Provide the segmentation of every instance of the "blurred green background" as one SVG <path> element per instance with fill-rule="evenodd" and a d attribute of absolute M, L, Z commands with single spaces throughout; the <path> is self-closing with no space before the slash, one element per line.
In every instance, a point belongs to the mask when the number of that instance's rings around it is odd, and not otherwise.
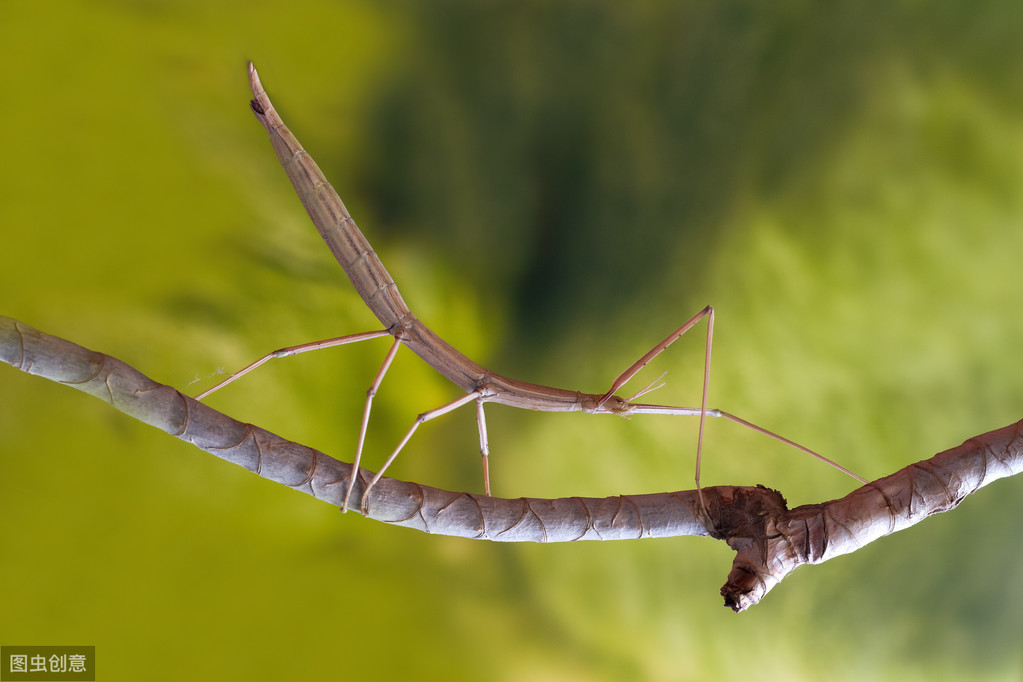
<path fill-rule="evenodd" d="M 2 313 L 123 359 L 155 378 L 194 393 L 273 348 L 376 327 L 305 216 L 248 105 L 245 60 L 253 59 L 281 115 L 332 180 L 420 318 L 474 359 L 516 378 L 594 392 L 707 302 L 718 308 L 711 403 L 786 435 L 872 479 L 1021 417 L 1023 253 L 1023 4 L 1008 2 L 671 3 L 529 2 L 5 2 L 0 3 Z M 793 574 L 752 611 L 734 616 L 718 597 L 732 556 L 723 544 L 698 538 L 547 546 L 501 545 L 427 536 L 364 521 L 210 457 L 66 388 L 3 369 L 0 392 L 0 644 L 96 644 L 101 680 L 251 679 L 648 680 L 765 679 L 1020 679 L 1023 674 L 1023 595 L 1019 481 L 998 483 L 947 514 L 849 556 Z M 608 495 L 691 488 L 696 423 L 688 419 L 531 414 L 494 406 L 488 410 L 496 495 Z M 220 410 L 350 460 L 364 393 L 387 348 L 383 340 L 274 362 L 210 400 Z M 842 496 L 857 484 L 797 452 L 728 423 L 708 427 L 703 482 L 777 486 L 794 505 Z M 395 476 L 458 490 L 482 487 L 471 412 L 426 424 L 392 470 Z M 453 389 L 407 352 L 400 355 L 376 401 L 366 464 L 377 467 L 417 413 L 456 397 Z M 634 379 L 638 388 L 668 368 L 668 384 L 649 399 L 684 404 L 698 402 L 703 328 Z"/>

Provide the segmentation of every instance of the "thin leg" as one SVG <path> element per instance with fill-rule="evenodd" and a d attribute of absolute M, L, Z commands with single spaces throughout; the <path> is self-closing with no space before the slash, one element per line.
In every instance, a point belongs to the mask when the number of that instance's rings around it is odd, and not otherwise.
<path fill-rule="evenodd" d="M 824 463 L 829 465 L 864 484 L 870 483 L 869 481 L 841 465 L 808 448 L 759 426 L 734 415 L 719 410 L 719 415 L 749 428 L 757 432 L 770 437 L 804 452 Z"/>
<path fill-rule="evenodd" d="M 396 338 L 389 350 L 381 367 L 374 378 L 373 382 L 368 390 L 361 423 L 352 473 L 341 508 L 342 513 L 347 511 L 350 497 L 353 491 L 358 475 L 371 409 L 373 399 L 401 344 L 400 338 Z"/>
<path fill-rule="evenodd" d="M 696 459 L 695 478 L 701 504 L 705 508 L 700 483 L 700 476 L 704 427 L 706 419 L 709 389 L 711 355 L 713 335 L 714 309 L 708 305 L 665 338 L 615 379 L 609 391 L 601 397 L 598 407 L 606 401 L 630 379 L 652 360 L 701 320 L 705 317 L 708 318 L 703 382 Z M 649 387 L 639 393 L 648 392 Z"/>
<path fill-rule="evenodd" d="M 366 332 L 283 348 L 270 353 L 230 376 L 215 386 L 196 396 L 196 400 L 200 400 L 229 384 L 265 363 L 271 359 L 290 356 L 314 350 L 342 345 L 389 335 L 387 330 Z"/>
<path fill-rule="evenodd" d="M 609 398 L 646 365 L 702 319 L 709 316 L 709 325 L 713 324 L 713 310 L 712 306 L 707 306 L 670 334 L 661 342 L 654 347 L 614 380 L 610 389 L 601 398 L 598 402 L 598 407 L 604 404 Z"/>
<path fill-rule="evenodd" d="M 369 493 L 401 451 L 421 424 L 454 410 L 481 397 L 482 393 L 478 390 L 472 392 L 436 409 L 419 414 L 405 435 L 377 473 L 364 490 L 362 494 L 363 506 L 365 508 Z"/>
<path fill-rule="evenodd" d="M 707 410 L 710 376 L 710 370 L 713 334 L 714 312 L 710 305 L 706 309 L 708 317 L 706 338 L 705 361 L 698 438 L 695 473 L 695 482 L 701 507 L 709 518 L 710 516 L 703 497 L 700 482 L 702 447 Z"/>
<path fill-rule="evenodd" d="M 760 426 L 734 415 L 715 408 L 708 408 L 704 411 L 699 408 L 649 404 L 641 403 L 631 403 L 632 414 L 649 414 L 687 416 L 698 416 L 703 412 L 706 417 L 717 417 L 724 418 L 797 449 L 836 469 L 862 483 L 869 483 L 866 479 L 837 463 L 802 445 Z"/>
<path fill-rule="evenodd" d="M 489 448 L 487 430 L 483 406 L 483 397 L 479 395 L 476 399 L 476 406 L 478 429 L 480 440 L 480 451 L 481 453 L 485 495 L 491 496 L 490 478 L 488 456 L 489 458 Z"/>

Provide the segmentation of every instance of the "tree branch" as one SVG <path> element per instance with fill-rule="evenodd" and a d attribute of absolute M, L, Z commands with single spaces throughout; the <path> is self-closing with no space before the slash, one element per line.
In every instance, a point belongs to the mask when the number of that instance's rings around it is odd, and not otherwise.
<path fill-rule="evenodd" d="M 506 499 L 446 490 L 383 477 L 363 500 L 366 485 L 374 473 L 360 468 L 357 472 L 351 507 L 375 520 L 437 534 L 509 542 L 557 542 L 583 540 L 613 540 L 694 535 L 724 539 L 737 553 L 722 593 L 727 606 L 739 612 L 759 602 L 773 586 L 801 564 L 815 564 L 857 550 L 872 541 L 915 524 L 932 514 L 953 509 L 968 495 L 995 480 L 1018 473 L 1023 467 L 1023 421 L 991 432 L 863 486 L 840 499 L 788 510 L 781 494 L 764 487 L 718 486 L 702 488 L 708 513 L 702 511 L 696 490 L 604 498 Z M 20 370 L 70 386 L 108 402 L 118 410 L 261 476 L 340 507 L 354 467 L 318 451 L 282 438 L 256 426 L 240 422 L 165 385 L 159 384 L 121 361 L 42 332 L 8 317 L 0 317 L 0 359 Z"/>

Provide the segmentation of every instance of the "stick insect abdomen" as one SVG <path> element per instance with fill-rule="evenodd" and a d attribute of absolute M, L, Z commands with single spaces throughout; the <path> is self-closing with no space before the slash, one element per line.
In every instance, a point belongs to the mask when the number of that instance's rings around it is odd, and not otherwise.
<path fill-rule="evenodd" d="M 317 230 L 367 306 L 388 331 L 442 375 L 467 392 L 478 391 L 488 371 L 448 344 L 414 316 L 402 298 L 394 281 L 351 216 L 337 193 L 314 161 L 283 122 L 271 104 L 254 69 L 250 66 L 250 77 L 254 98 L 250 106 L 267 131 L 276 154 Z"/>
<path fill-rule="evenodd" d="M 323 173 L 286 126 L 269 103 L 260 87 L 262 97 L 253 101 L 252 108 L 267 131 L 275 151 L 302 203 L 320 234 L 366 304 L 386 328 L 391 329 L 400 323 L 410 312 L 397 289 L 395 282 L 357 226 L 340 198 L 327 181 Z"/>
<path fill-rule="evenodd" d="M 415 317 L 403 300 L 394 281 L 320 169 L 280 118 L 268 99 L 254 70 L 249 68 L 255 98 L 251 108 L 269 134 L 275 152 L 318 231 L 366 304 L 382 324 L 398 339 L 437 371 L 466 392 L 483 391 L 483 400 L 525 409 L 544 411 L 597 411 L 599 397 L 573 391 L 537 385 L 493 374 L 452 347 Z M 605 406 L 603 412 L 624 412 L 614 406 Z"/>

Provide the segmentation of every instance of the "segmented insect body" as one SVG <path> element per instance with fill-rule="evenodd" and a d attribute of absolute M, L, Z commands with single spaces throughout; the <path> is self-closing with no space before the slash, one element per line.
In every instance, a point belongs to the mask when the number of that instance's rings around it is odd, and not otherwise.
<path fill-rule="evenodd" d="M 252 64 L 248 67 L 253 98 L 251 108 L 268 133 L 276 154 L 315 226 L 363 300 L 385 329 L 282 349 L 267 355 L 203 394 L 201 398 L 274 357 L 392 334 L 395 341 L 367 394 L 354 464 L 359 466 L 373 398 L 401 343 L 405 345 L 467 394 L 445 405 L 420 414 L 365 491 L 373 486 L 422 423 L 475 401 L 484 473 L 484 490 L 490 495 L 487 433 L 482 403 L 493 402 L 531 410 L 556 412 L 571 411 L 624 415 L 641 413 L 700 416 L 700 426 L 696 452 L 696 479 L 698 491 L 704 419 L 709 416 L 724 417 L 793 446 L 864 482 L 859 476 L 804 447 L 731 414 L 707 407 L 714 310 L 708 305 L 665 338 L 615 379 L 607 393 L 598 395 L 523 382 L 493 373 L 462 354 L 415 317 L 404 301 L 394 281 L 321 170 L 282 121 L 270 101 Z M 639 371 L 703 318 L 708 319 L 701 406 L 697 408 L 634 403 L 613 394 Z M 346 508 L 356 482 L 353 476 L 342 508 Z"/>

